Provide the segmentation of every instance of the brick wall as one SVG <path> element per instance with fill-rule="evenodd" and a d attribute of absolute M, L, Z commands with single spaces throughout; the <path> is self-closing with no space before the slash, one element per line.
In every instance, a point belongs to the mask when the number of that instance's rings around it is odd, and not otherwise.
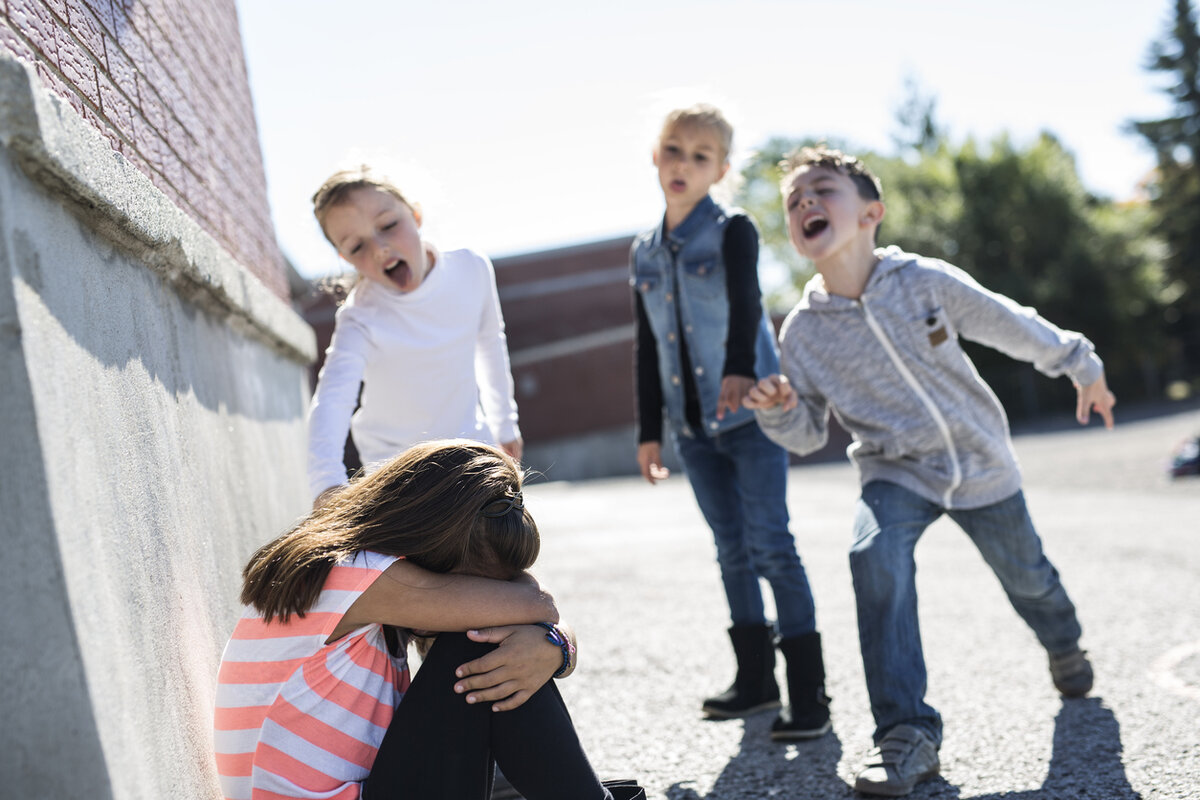
<path fill-rule="evenodd" d="M 289 296 L 283 259 L 275 240 L 266 195 L 266 185 L 234 0 L 0 0 L 0 47 L 35 66 L 42 81 L 107 138 L 113 149 L 134 164 L 238 261 L 282 299 Z"/>

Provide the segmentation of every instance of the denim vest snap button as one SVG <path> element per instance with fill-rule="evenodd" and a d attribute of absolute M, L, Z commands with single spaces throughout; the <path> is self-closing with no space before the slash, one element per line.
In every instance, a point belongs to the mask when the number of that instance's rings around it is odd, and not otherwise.
<path fill-rule="evenodd" d="M 672 375 L 671 377 L 671 381 L 673 385 L 679 385 L 680 383 L 680 379 L 678 375 Z"/>
<path fill-rule="evenodd" d="M 704 368 L 702 367 L 695 367 L 695 372 L 697 376 L 702 376 L 704 373 Z"/>

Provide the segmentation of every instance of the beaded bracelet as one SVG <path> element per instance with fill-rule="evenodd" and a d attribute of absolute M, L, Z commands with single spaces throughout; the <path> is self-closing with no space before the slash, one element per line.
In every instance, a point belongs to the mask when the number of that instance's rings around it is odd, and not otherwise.
<path fill-rule="evenodd" d="M 557 678 L 563 675 L 568 669 L 571 662 L 571 658 L 575 652 L 575 648 L 568 637 L 555 625 L 543 622 L 533 623 L 547 630 L 546 639 L 561 649 L 563 658 L 563 662 L 560 668 L 554 673 L 553 677 Z"/>

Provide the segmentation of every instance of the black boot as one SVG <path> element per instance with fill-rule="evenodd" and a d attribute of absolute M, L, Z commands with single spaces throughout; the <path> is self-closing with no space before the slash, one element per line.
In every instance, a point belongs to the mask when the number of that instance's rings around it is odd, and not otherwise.
<path fill-rule="evenodd" d="M 706 699 L 702 708 L 705 713 L 712 717 L 724 719 L 742 717 L 755 712 L 778 707 L 780 695 L 774 674 L 775 659 L 772 629 L 767 624 L 734 626 L 728 629 L 737 664 L 736 676 L 732 685 L 720 695 Z"/>
<path fill-rule="evenodd" d="M 816 631 L 793 637 L 783 638 L 778 645 L 786 660 L 789 706 L 782 711 L 772 726 L 771 738 L 776 740 L 807 739 L 820 737 L 830 730 L 829 698 L 826 694 L 824 684 L 825 679 L 820 634 Z"/>

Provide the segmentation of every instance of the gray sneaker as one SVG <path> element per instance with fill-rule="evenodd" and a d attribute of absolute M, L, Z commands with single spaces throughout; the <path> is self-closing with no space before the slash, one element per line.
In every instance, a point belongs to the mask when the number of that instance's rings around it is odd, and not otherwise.
<path fill-rule="evenodd" d="M 931 737 L 921 729 L 908 725 L 898 725 L 887 732 L 877 747 L 868 754 L 864 767 L 857 776 L 854 789 L 860 793 L 895 797 L 909 794 L 917 783 L 937 775 L 940 768 L 937 747 Z"/>
<path fill-rule="evenodd" d="M 1093 670 L 1085 651 L 1076 648 L 1069 652 L 1057 655 L 1050 655 L 1049 664 L 1054 686 L 1064 697 L 1077 698 L 1086 696 L 1092 690 L 1094 678 Z"/>

